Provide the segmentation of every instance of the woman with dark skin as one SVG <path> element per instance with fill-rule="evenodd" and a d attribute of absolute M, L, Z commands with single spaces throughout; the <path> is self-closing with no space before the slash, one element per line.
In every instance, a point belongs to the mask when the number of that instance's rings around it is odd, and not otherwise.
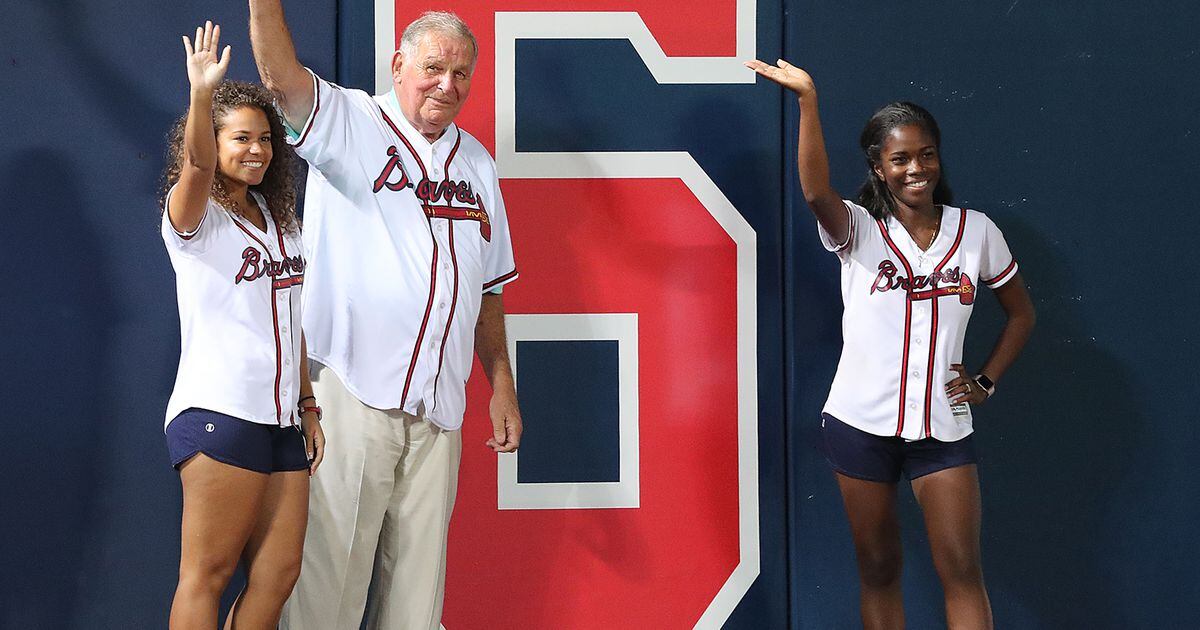
<path fill-rule="evenodd" d="M 171 132 L 165 181 L 162 234 L 177 277 L 183 343 L 178 378 L 167 413 L 166 435 L 173 465 L 179 470 L 183 494 L 179 579 L 168 622 L 173 630 L 217 628 L 220 597 L 240 561 L 245 563 L 247 583 L 226 620 L 225 628 L 265 629 L 277 627 L 281 609 L 298 576 L 307 520 L 309 478 L 320 464 L 326 446 L 307 370 L 306 348 L 299 330 L 299 294 L 304 266 L 295 211 L 294 161 L 269 94 L 260 86 L 222 81 L 231 56 L 228 45 L 218 57 L 220 29 L 210 22 L 196 31 L 195 42 L 183 36 L 190 85 L 190 109 Z"/>
<path fill-rule="evenodd" d="M 746 66 L 795 93 L 799 103 L 798 172 L 804 199 L 817 219 L 827 246 L 843 260 L 843 299 L 846 303 L 845 343 L 848 348 L 862 337 L 880 341 L 879 332 L 858 330 L 852 325 L 863 312 L 877 320 L 885 294 L 910 307 L 933 295 L 934 339 L 958 336 L 957 354 L 950 343 L 937 346 L 938 360 L 956 375 L 944 382 L 944 396 L 930 388 L 926 405 L 949 420 L 947 425 L 929 421 L 905 424 L 904 389 L 900 389 L 899 414 L 889 398 L 883 407 L 892 417 L 882 429 L 858 418 L 823 414 L 826 443 L 851 527 L 859 570 L 861 614 L 865 628 L 903 628 L 904 622 L 901 589 L 901 546 L 896 508 L 897 485 L 900 469 L 907 473 L 924 516 L 935 565 L 944 591 L 946 617 L 949 628 L 993 628 L 992 616 L 981 567 L 980 541 L 981 499 L 970 432 L 969 405 L 983 405 L 1025 344 L 1036 321 L 1031 301 L 1014 261 L 996 276 L 976 269 L 975 282 L 990 286 L 1008 318 L 988 358 L 973 378 L 961 362 L 961 333 L 967 321 L 955 332 L 938 323 L 936 305 L 939 295 L 970 305 L 975 289 L 965 263 L 945 273 L 940 266 L 928 276 L 909 275 L 897 283 L 893 272 L 910 270 L 905 248 L 924 262 L 926 253 L 940 258 L 947 243 L 943 224 L 973 225 L 983 245 L 1011 258 L 997 228 L 980 213 L 948 207 L 949 191 L 941 176 L 940 134 L 929 112 L 909 103 L 894 103 L 880 110 L 868 124 L 861 142 L 870 170 L 856 205 L 845 201 L 831 186 L 814 82 L 807 72 L 780 59 L 775 66 L 756 60 Z M 873 366 L 884 353 L 861 352 L 850 358 L 845 350 L 826 412 L 840 390 L 864 400 L 877 393 L 868 378 L 855 381 L 852 388 L 838 389 L 845 364 L 854 365 L 855 373 L 896 370 L 907 379 L 909 364 Z M 862 269 L 850 253 L 868 237 L 881 239 L 889 246 L 878 268 Z M 868 474 L 876 452 L 885 449 L 896 455 L 894 476 Z M 845 279 L 857 273 L 871 284 L 855 286 Z M 869 408 L 873 403 L 845 403 L 848 408 Z M 887 231 L 897 222 L 904 230 Z M 934 366 L 934 350 L 931 346 L 929 364 Z M 942 308 L 948 315 L 955 305 Z"/>

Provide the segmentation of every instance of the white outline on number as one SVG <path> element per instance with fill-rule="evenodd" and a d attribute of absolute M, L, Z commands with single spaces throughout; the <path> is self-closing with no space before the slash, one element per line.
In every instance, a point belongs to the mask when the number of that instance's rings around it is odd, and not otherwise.
<path fill-rule="evenodd" d="M 657 82 L 664 84 L 753 84 L 757 76 L 740 63 L 756 56 L 756 0 L 736 0 L 736 54 L 732 57 L 667 57 L 638 13 L 631 12 L 496 12 L 496 162 L 501 178 L 584 179 L 680 178 L 736 244 L 737 273 L 738 472 L 739 488 L 739 562 L 694 627 L 699 628 L 721 628 L 760 572 L 758 474 L 756 237 L 755 232 L 688 152 L 516 152 L 515 130 L 515 44 L 517 39 L 628 39 Z M 382 93 L 392 89 L 390 66 L 395 47 L 395 0 L 376 0 L 376 91 Z"/>
<path fill-rule="evenodd" d="M 499 510 L 524 509 L 592 509 L 640 507 L 640 469 L 638 359 L 638 318 L 636 313 L 588 313 L 584 314 L 506 314 L 506 327 L 509 355 L 514 371 L 514 379 L 518 378 L 517 343 L 523 341 L 582 341 L 609 340 L 618 342 L 618 421 L 619 475 L 617 482 L 518 483 L 519 452 L 498 454 L 497 501 Z"/>

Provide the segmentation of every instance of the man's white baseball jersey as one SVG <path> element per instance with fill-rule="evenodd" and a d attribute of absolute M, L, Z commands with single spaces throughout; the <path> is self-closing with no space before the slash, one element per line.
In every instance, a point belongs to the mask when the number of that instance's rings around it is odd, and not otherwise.
<path fill-rule="evenodd" d="M 517 278 L 504 205 L 493 159 L 476 139 L 453 124 L 432 144 L 405 119 L 393 93 L 374 97 L 325 82 L 314 75 L 314 108 L 305 125 L 289 140 L 310 166 L 306 195 L 305 248 L 311 265 L 306 278 L 304 324 L 310 357 L 332 369 L 363 404 L 382 409 L 398 409 L 425 417 L 444 429 L 459 429 L 465 409 L 465 384 L 471 371 L 475 329 L 483 292 Z"/>
<path fill-rule="evenodd" d="M 299 397 L 299 365 L 301 349 L 300 312 L 305 265 L 299 233 L 283 231 L 273 220 L 262 196 L 252 192 L 264 215 L 267 227 L 265 232 L 209 199 L 201 222 L 192 233 L 180 233 L 171 225 L 167 211 L 163 213 L 161 233 L 175 272 L 181 331 L 181 354 L 175 387 L 166 410 L 166 425 L 181 412 L 195 406 L 264 425 L 291 426 L 299 423 L 295 413 Z"/>
<path fill-rule="evenodd" d="M 944 206 L 939 231 L 927 251 L 921 251 L 897 219 L 875 220 L 864 207 L 845 201 L 850 219 L 849 235 L 845 243 L 835 243 L 828 233 L 818 227 L 824 247 L 837 254 L 841 262 L 841 287 L 844 306 L 843 327 L 844 346 L 835 379 L 823 411 L 856 428 L 879 436 L 897 436 L 912 440 L 932 437 L 944 441 L 959 440 L 973 432 L 969 405 L 951 405 L 943 386 L 958 374 L 950 370 L 950 364 L 960 363 L 965 332 L 979 285 L 997 288 L 1016 276 L 1017 266 L 999 229 L 981 212 Z"/>

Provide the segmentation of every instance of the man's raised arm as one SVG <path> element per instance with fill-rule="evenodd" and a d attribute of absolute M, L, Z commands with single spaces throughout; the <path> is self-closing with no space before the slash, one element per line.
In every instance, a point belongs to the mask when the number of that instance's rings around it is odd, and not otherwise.
<path fill-rule="evenodd" d="M 286 26 L 281 0 L 250 0 L 250 38 L 254 57 L 263 85 L 272 92 L 289 126 L 298 130 L 306 123 L 313 106 L 313 85 L 311 76 L 298 61 L 290 34 Z"/>

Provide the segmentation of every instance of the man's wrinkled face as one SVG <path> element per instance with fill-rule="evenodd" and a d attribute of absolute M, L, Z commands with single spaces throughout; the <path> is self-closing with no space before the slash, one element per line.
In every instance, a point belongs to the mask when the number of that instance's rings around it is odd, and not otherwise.
<path fill-rule="evenodd" d="M 475 59 L 475 52 L 470 41 L 450 34 L 432 31 L 422 35 L 412 60 L 398 50 L 393 59 L 393 75 L 396 92 L 402 112 L 412 125 L 432 142 L 453 122 L 469 94 Z"/>

